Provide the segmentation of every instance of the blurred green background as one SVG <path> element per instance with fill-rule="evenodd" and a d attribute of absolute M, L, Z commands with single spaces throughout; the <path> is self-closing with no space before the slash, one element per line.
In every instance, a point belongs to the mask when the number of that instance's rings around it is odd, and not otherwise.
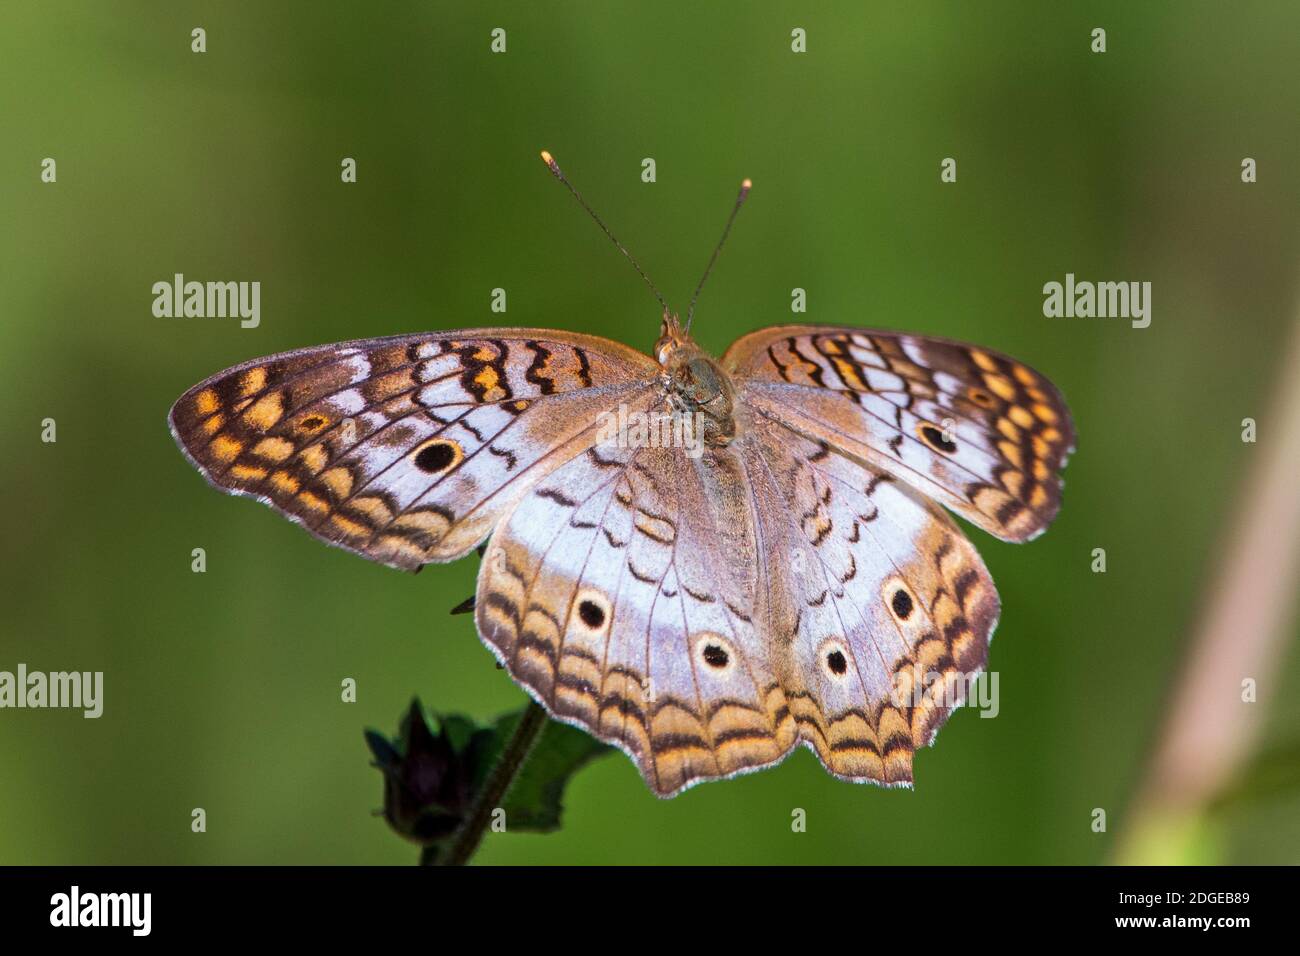
<path fill-rule="evenodd" d="M 790 320 L 790 289 L 808 289 L 807 321 L 895 328 L 962 338 L 1013 354 L 1048 374 L 1065 392 L 1081 434 L 1058 521 L 1040 541 L 1015 547 L 972 530 L 1005 604 L 990 659 L 1002 682 L 997 720 L 961 710 L 917 762 L 913 793 L 838 783 L 803 749 L 776 769 L 658 801 L 621 754 L 587 768 L 568 790 L 566 827 L 554 836 L 488 835 L 479 862 L 1093 863 L 1107 860 L 1140 775 L 1256 445 L 1240 442 L 1240 419 L 1264 416 L 1297 300 L 1300 7 L 1293 3 L 1091 3 L 1085 11 L 1016 3 L 812 4 L 82 3 L 22 1 L 0 5 L 0 377 L 3 389 L 0 669 L 104 670 L 105 713 L 0 710 L 0 863 L 412 863 L 418 854 L 374 817 L 382 788 L 361 737 L 368 725 L 391 733 L 413 693 L 434 707 L 489 718 L 524 701 L 452 606 L 472 592 L 476 559 L 407 576 L 322 545 L 260 505 L 214 493 L 176 450 L 164 421 L 171 402 L 200 378 L 251 357 L 333 340 L 508 322 L 600 333 L 648 350 L 657 334 L 658 309 L 643 285 L 536 158 L 546 146 L 676 306 L 683 309 L 744 175 L 756 185 L 696 315 L 699 341 L 718 353 L 740 332 Z M 1300 862 L 1300 794 L 1228 808 L 1215 818 L 1214 860 Z M 1139 332 L 1120 320 L 1043 318 L 1041 286 L 1069 272 L 1086 279 L 1153 282 L 1153 325 Z M 262 324 L 152 316 L 152 283 L 185 277 L 262 282 Z M 1300 678 L 1292 624 L 1285 673 L 1267 676 L 1268 746 L 1295 742 L 1299 714 L 1280 692 Z M 508 314 L 488 311 L 493 287 L 508 289 Z M 1089 52 L 1092 27 L 1108 29 L 1108 53 Z M 958 183 L 940 184 L 939 162 L 958 159 Z M 1108 550 L 1108 574 L 1089 572 L 1092 548 Z M 1239 181 L 1244 156 L 1258 160 L 1259 183 Z M 508 30 L 505 55 L 489 52 L 491 28 Z M 207 809 L 208 832 L 190 833 L 191 808 Z M 42 158 L 57 159 L 57 184 L 39 182 Z M 340 183 L 342 158 L 356 158 L 359 182 Z M 190 573 L 193 547 L 207 549 L 207 574 Z M 44 417 L 57 419 L 57 444 L 39 442 Z M 358 702 L 340 702 L 342 678 L 358 680 Z M 1109 833 L 1091 831 L 1094 807 L 1109 810 Z M 790 52 L 792 28 L 807 30 L 808 53 Z M 193 27 L 207 29 L 207 53 L 190 52 Z M 657 160 L 657 183 L 640 181 L 642 158 Z M 792 809 L 807 810 L 807 833 L 791 833 Z"/>

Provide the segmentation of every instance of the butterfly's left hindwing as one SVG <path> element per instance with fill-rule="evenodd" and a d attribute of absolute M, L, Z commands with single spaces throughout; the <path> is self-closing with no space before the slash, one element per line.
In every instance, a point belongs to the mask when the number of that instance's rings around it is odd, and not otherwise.
<path fill-rule="evenodd" d="M 608 340 L 566 333 L 514 329 L 465 331 L 367 340 L 288 352 L 236 366 L 195 386 L 179 399 L 170 413 L 171 430 L 188 457 L 214 485 L 229 492 L 257 497 L 322 539 L 383 563 L 408 569 L 461 556 L 485 538 L 514 497 L 576 450 L 594 443 L 599 413 L 652 386 L 658 366 L 643 354 Z"/>

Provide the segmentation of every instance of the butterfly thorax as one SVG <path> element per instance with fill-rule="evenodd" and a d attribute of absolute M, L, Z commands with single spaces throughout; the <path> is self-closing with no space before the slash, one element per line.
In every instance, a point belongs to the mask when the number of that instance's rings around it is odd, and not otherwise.
<path fill-rule="evenodd" d="M 680 326 L 675 316 L 665 316 L 663 333 L 656 347 L 656 355 L 663 369 L 661 377 L 671 412 L 675 415 L 690 416 L 706 446 L 717 447 L 725 445 L 735 437 L 734 390 L 728 376 L 722 368 L 696 344 Z"/>

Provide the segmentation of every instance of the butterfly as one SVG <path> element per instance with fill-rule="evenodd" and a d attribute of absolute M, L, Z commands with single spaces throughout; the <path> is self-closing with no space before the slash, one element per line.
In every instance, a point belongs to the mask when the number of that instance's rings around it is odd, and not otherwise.
<path fill-rule="evenodd" d="M 473 606 L 478 633 L 510 675 L 554 716 L 627 751 L 654 793 L 670 797 L 693 784 L 774 765 L 802 743 L 838 778 L 910 787 L 915 750 L 928 745 L 965 693 L 960 679 L 982 671 L 1001 606 L 985 563 L 947 511 L 1006 541 L 1025 542 L 1045 530 L 1061 506 L 1060 471 L 1074 446 L 1074 428 L 1060 392 L 1033 369 L 996 351 L 939 338 L 850 327 L 788 325 L 746 333 L 715 359 L 689 336 L 697 289 L 685 325 L 666 306 L 653 356 L 601 337 L 542 329 L 491 328 L 375 338 L 296 350 L 240 364 L 193 386 L 171 408 L 170 429 L 189 461 L 220 491 L 257 498 L 328 543 L 406 571 L 482 552 Z M 608 423 L 649 420 L 655 415 L 690 421 L 676 441 L 610 439 Z M 616 243 L 548 154 L 542 159 Z M 723 241 L 750 187 L 746 180 L 723 234 Z"/>

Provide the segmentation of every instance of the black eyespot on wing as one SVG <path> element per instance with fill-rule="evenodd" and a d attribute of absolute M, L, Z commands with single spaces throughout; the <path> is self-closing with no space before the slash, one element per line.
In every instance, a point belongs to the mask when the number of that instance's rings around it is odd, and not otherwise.
<path fill-rule="evenodd" d="M 932 425 L 926 424 L 919 427 L 919 431 L 923 439 L 933 448 L 946 454 L 953 454 L 957 449 L 956 444 L 944 435 L 941 430 Z"/>
<path fill-rule="evenodd" d="M 911 597 L 906 590 L 900 588 L 894 592 L 891 602 L 893 610 L 896 616 L 905 621 L 910 615 L 913 609 L 913 602 Z"/>
<path fill-rule="evenodd" d="M 603 626 L 605 619 L 605 610 L 591 600 L 582 600 L 579 605 L 578 611 L 580 619 L 588 627 L 595 630 Z"/>
<path fill-rule="evenodd" d="M 717 668 L 725 667 L 729 661 L 729 656 L 726 650 L 715 644 L 707 644 L 703 650 L 702 655 L 705 662 L 712 667 Z"/>
<path fill-rule="evenodd" d="M 421 449 L 414 458 L 415 465 L 422 471 L 432 474 L 446 470 L 457 459 L 457 452 L 455 447 L 452 443 L 443 441 L 430 443 Z"/>
<path fill-rule="evenodd" d="M 827 655 L 827 666 L 835 675 L 841 675 L 845 673 L 847 669 L 847 662 L 842 652 L 836 650 Z"/>

